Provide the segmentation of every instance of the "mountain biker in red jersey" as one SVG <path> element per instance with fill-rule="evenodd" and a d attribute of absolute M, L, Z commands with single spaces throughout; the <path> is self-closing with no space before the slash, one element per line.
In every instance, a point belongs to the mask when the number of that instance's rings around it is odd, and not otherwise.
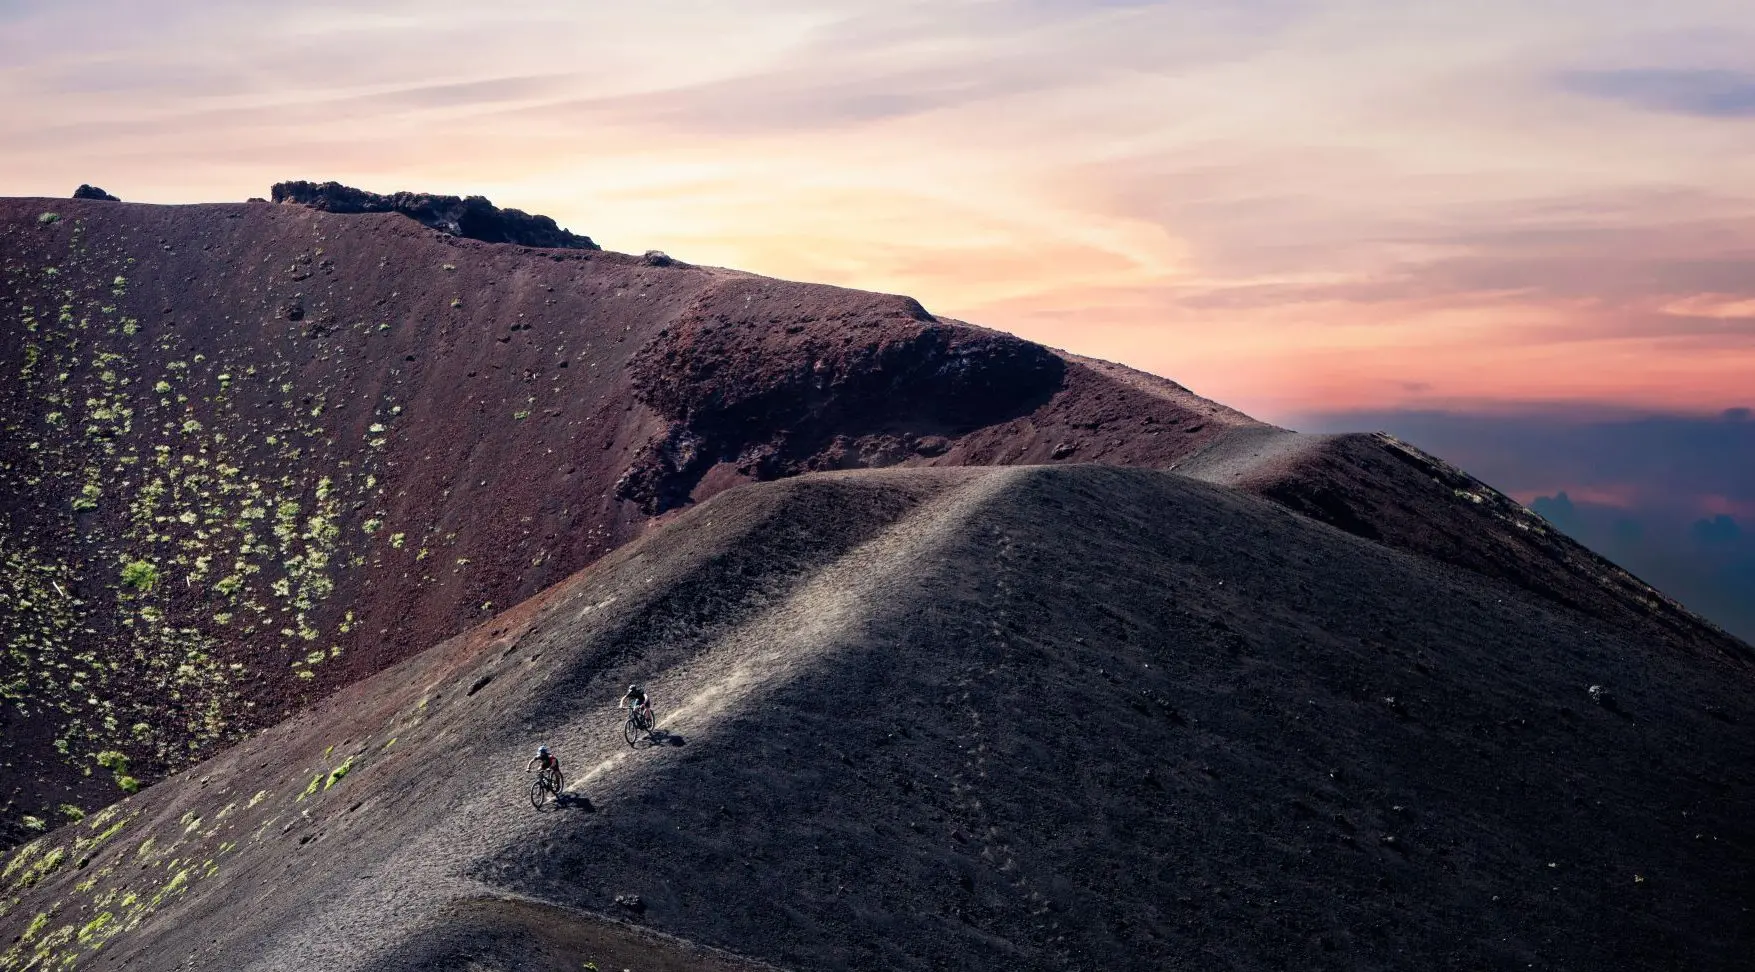
<path fill-rule="evenodd" d="M 552 769 L 558 776 L 560 772 L 560 766 L 558 758 L 553 755 L 546 745 L 540 745 L 536 755 L 527 764 L 526 773 L 539 764 L 542 770 Z"/>

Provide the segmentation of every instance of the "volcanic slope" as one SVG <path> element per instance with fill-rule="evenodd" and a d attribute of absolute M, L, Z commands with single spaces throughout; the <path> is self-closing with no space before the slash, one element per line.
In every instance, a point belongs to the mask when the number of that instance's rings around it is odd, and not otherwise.
<path fill-rule="evenodd" d="M 1376 542 L 1466 567 L 1606 620 L 1656 648 L 1737 657 L 1748 649 L 1464 473 L 1387 436 L 1304 437 L 1262 424 L 1166 380 L 932 315 L 914 301 L 588 249 L 543 249 L 450 236 L 396 213 L 341 214 L 292 205 L 145 206 L 98 200 L 0 200 L 0 849 L 173 770 L 541 591 L 679 511 L 737 483 L 839 468 L 1083 463 L 1175 468 L 1252 492 Z"/>
<path fill-rule="evenodd" d="M 1097 461 L 1161 466 L 1252 420 L 1158 378 L 1076 362 L 1014 337 L 932 317 L 914 301 L 586 249 L 549 250 L 451 237 L 395 213 L 341 214 L 270 203 L 155 207 L 94 200 L 0 199 L 0 802 L 0 847 L 26 838 L 23 815 L 57 818 L 57 804 L 99 806 L 360 677 L 376 672 L 554 584 L 644 530 L 651 519 L 738 482 L 841 467 Z"/>
<path fill-rule="evenodd" d="M 620 967 L 690 969 L 1072 969 L 1745 968 L 1755 940 L 1747 883 L 1755 852 L 1751 669 L 1736 656 L 1675 652 L 1510 585 L 1367 541 L 1238 490 L 1163 471 L 1077 466 L 834 472 L 727 490 L 516 609 L 366 681 L 91 819 L 47 834 L 5 864 L 0 970 L 78 959 L 78 968 L 380 969 Z M 544 813 L 526 802 L 524 764 L 539 741 L 555 747 L 570 772 L 568 799 Z M 661 716 L 653 745 L 624 743 L 614 701 L 631 680 L 649 686 Z"/>

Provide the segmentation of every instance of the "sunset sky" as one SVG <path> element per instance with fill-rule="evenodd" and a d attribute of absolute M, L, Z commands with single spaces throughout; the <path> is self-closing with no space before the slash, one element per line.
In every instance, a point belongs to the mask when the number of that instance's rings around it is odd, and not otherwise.
<path fill-rule="evenodd" d="M 63 196 L 86 180 L 135 202 L 242 200 L 285 178 L 335 179 L 370 189 L 473 193 L 553 217 L 615 250 L 663 249 L 685 260 L 914 295 L 934 311 L 1157 372 L 1265 418 L 1357 409 L 1522 407 L 1562 401 L 1707 414 L 1750 402 L 1755 349 L 1755 9 L 1748 2 L 1321 2 L 1155 3 L 1054 0 L 558 3 L 521 0 L 354 4 L 0 0 L 0 193 Z"/>

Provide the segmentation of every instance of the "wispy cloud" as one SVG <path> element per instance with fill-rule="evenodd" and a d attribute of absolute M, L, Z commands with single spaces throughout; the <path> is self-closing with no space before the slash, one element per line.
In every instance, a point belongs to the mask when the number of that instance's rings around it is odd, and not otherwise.
<path fill-rule="evenodd" d="M 1654 110 L 1717 118 L 1755 117 L 1755 73 L 1718 69 L 1676 68 L 1634 68 L 1591 71 L 1570 71 L 1559 74 L 1559 82 L 1565 89 L 1586 95 L 1622 101 Z"/>
<path fill-rule="evenodd" d="M 844 130 L 1032 92 L 1053 84 L 1054 79 L 1023 65 L 993 65 L 984 73 L 947 67 L 925 67 L 908 70 L 853 64 L 823 70 L 759 74 L 677 88 L 615 96 L 560 100 L 531 106 L 527 111 L 531 118 L 549 122 L 606 125 L 633 129 L 658 128 L 699 137 L 759 136 Z"/>
<path fill-rule="evenodd" d="M 539 0 L 392 0 L 376 4 L 97 0 L 0 5 L 0 192 L 63 194 L 83 180 L 147 202 L 245 197 L 287 176 L 343 179 L 373 188 L 473 192 L 554 217 L 618 249 L 660 248 L 697 261 L 918 296 L 932 309 L 1161 372 L 1271 418 L 1320 404 L 1592 399 L 1699 408 L 1733 405 L 1755 365 L 1744 302 L 1755 301 L 1755 129 L 1740 122 L 1755 15 L 1706 0 L 1652 6 L 1608 0 L 1584 16 L 1564 5 L 1487 0 L 1465 6 L 1349 0 L 1103 2 L 1099 0 L 754 0 L 738 5 L 662 0 L 633 5 L 559 5 Z"/>

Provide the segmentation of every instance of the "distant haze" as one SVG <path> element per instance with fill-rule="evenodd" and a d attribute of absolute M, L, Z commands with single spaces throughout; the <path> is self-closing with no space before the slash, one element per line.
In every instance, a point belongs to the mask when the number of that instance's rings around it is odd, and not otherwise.
<path fill-rule="evenodd" d="M 1755 422 L 1746 408 L 1730 409 L 1717 416 L 1619 415 L 1550 409 L 1526 405 L 1488 415 L 1435 412 L 1357 412 L 1304 416 L 1294 424 L 1308 430 L 1379 428 L 1413 441 L 1495 484 L 1556 526 L 1747 641 L 1755 644 Z"/>
<path fill-rule="evenodd" d="M 1200 392 L 1269 419 L 1321 410 L 1476 407 L 1501 401 L 1588 402 L 1702 414 L 1733 407 L 1755 366 L 1755 6 L 1707 1 L 1596 4 L 1164 3 L 1028 0 L 899 4 L 770 0 L 734 5 L 665 0 L 629 5 L 431 0 L 360 5 L 18 0 L 0 4 L 0 193 L 65 195 L 84 180 L 136 201 L 243 199 L 282 179 L 337 179 L 369 189 L 474 193 L 556 219 L 616 250 L 664 249 L 686 260 L 916 296 L 930 309 L 1174 377 Z"/>

